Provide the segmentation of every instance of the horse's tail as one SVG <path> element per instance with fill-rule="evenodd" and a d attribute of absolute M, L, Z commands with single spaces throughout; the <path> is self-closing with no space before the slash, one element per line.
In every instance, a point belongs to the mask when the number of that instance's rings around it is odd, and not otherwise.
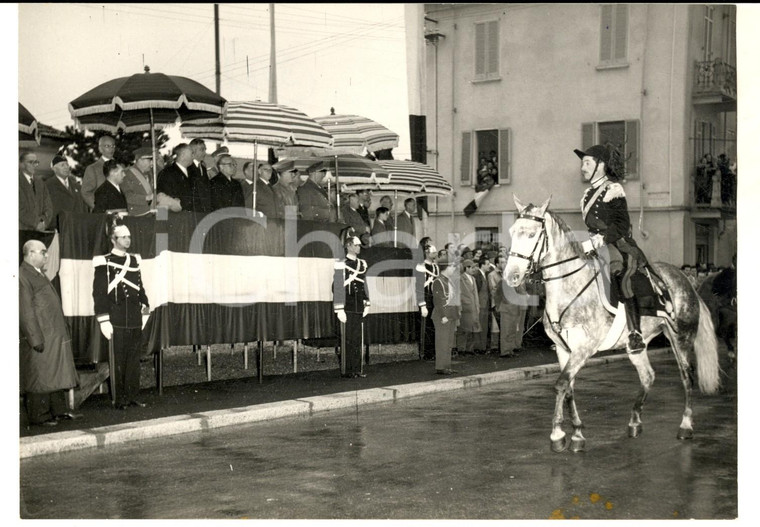
<path fill-rule="evenodd" d="M 698 327 L 694 345 L 697 365 L 698 383 L 700 390 L 706 394 L 713 394 L 718 391 L 720 384 L 720 371 L 718 359 L 718 344 L 710 313 L 704 301 L 697 295 L 700 310 Z"/>

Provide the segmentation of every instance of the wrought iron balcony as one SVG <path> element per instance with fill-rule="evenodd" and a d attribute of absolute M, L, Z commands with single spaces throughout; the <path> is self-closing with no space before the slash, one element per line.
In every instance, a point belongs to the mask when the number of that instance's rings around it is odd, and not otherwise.
<path fill-rule="evenodd" d="M 694 172 L 692 178 L 693 183 L 691 195 L 692 212 L 713 213 L 717 216 L 733 216 L 736 212 L 736 175 L 732 173 L 724 175 L 718 170 L 706 172 L 697 168 Z"/>
<path fill-rule="evenodd" d="M 694 104 L 720 104 L 735 108 L 737 95 L 736 68 L 717 59 L 712 61 L 696 62 L 693 94 Z"/>

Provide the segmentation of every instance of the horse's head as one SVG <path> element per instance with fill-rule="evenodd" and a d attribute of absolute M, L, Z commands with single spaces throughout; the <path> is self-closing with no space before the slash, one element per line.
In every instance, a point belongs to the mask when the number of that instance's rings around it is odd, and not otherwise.
<path fill-rule="evenodd" d="M 525 206 L 517 197 L 513 196 L 518 213 L 518 217 L 510 229 L 511 245 L 506 266 L 503 272 L 503 276 L 509 286 L 514 287 L 520 285 L 527 276 L 537 270 L 542 251 L 546 243 L 545 214 L 551 200 L 551 195 L 539 208 L 531 204 Z"/>

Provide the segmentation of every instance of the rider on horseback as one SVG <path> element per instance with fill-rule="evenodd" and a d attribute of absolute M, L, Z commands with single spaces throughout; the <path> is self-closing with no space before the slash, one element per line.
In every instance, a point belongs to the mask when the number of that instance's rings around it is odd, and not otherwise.
<path fill-rule="evenodd" d="M 623 161 L 619 152 L 612 146 L 594 145 L 584 151 L 574 149 L 575 154 L 582 160 L 581 171 L 583 178 L 592 185 L 585 191 L 581 203 L 581 207 L 585 223 L 591 234 L 592 245 L 596 248 L 606 244 L 609 252 L 609 264 L 612 277 L 611 283 L 616 288 L 618 299 L 625 304 L 627 325 L 629 330 L 628 351 L 633 354 L 642 351 L 645 347 L 640 328 L 640 312 L 638 302 L 632 290 L 631 278 L 638 268 L 647 266 L 646 258 L 633 239 L 624 189 L 618 181 L 624 177 Z"/>

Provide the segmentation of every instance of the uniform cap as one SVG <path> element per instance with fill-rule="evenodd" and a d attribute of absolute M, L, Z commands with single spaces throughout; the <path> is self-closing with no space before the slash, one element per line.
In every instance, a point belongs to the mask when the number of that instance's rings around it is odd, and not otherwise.
<path fill-rule="evenodd" d="M 585 152 L 577 149 L 574 150 L 574 153 L 581 159 L 586 156 L 590 156 L 596 158 L 598 161 L 603 162 L 608 165 L 610 160 L 610 154 L 608 149 L 602 145 L 595 145 L 588 148 Z"/>
<path fill-rule="evenodd" d="M 153 151 L 151 147 L 140 147 L 133 151 L 133 153 L 135 160 L 147 157 L 149 158 L 153 158 Z"/>
<path fill-rule="evenodd" d="M 67 159 L 63 156 L 59 155 L 55 155 L 57 156 L 54 156 L 51 162 L 51 167 L 53 167 L 62 162 L 69 164 L 68 163 Z"/>

